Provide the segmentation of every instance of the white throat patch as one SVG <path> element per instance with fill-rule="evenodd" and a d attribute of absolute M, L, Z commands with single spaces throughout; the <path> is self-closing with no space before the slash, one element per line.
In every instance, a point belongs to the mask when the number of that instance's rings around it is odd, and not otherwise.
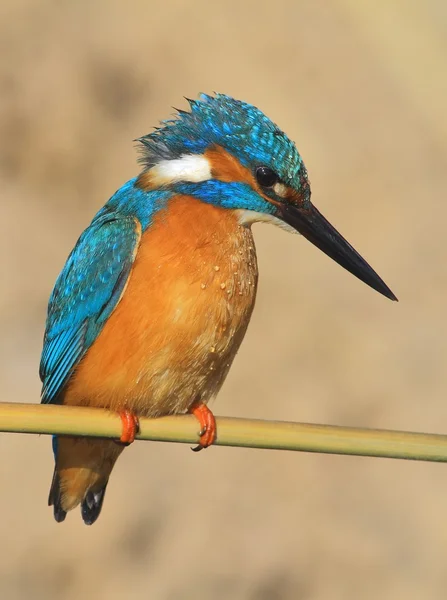
<path fill-rule="evenodd" d="M 211 179 L 211 167 L 209 162 L 205 156 L 193 154 L 184 155 L 177 159 L 159 161 L 150 171 L 151 181 L 153 185 L 160 186 L 167 185 L 178 182 L 190 182 L 197 183 Z"/>
<path fill-rule="evenodd" d="M 234 212 L 236 212 L 239 224 L 244 226 L 249 227 L 254 223 L 260 222 L 269 223 L 274 225 L 290 233 L 298 233 L 295 229 L 280 219 L 270 214 L 257 212 L 250 210 L 238 209 Z"/>

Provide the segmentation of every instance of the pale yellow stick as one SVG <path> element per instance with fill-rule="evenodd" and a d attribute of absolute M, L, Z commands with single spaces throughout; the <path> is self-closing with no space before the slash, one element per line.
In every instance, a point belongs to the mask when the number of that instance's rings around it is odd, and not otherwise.
<path fill-rule="evenodd" d="M 217 445 L 355 455 L 447 462 L 447 435 L 366 429 L 312 424 L 217 417 Z M 119 438 L 121 434 L 121 421 L 119 415 L 100 409 L 31 404 L 0 403 L 0 432 L 72 435 Z M 137 439 L 143 440 L 166 441 L 198 444 L 198 423 L 193 416 L 185 415 L 153 419 L 141 418 L 140 423 L 141 429 Z"/>

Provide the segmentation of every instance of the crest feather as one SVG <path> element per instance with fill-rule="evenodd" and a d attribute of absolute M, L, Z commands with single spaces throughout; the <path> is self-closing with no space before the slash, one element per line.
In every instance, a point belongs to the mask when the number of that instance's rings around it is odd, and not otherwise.
<path fill-rule="evenodd" d="M 191 112 L 178 110 L 175 119 L 169 119 L 161 122 L 161 127 L 157 128 L 151 133 L 138 139 L 141 156 L 139 161 L 147 171 L 161 161 L 178 159 L 187 154 L 203 154 L 210 146 L 219 145 L 235 156 L 244 165 L 263 164 L 271 166 L 285 183 L 297 184 L 306 172 L 301 158 L 294 144 L 267 116 L 254 106 L 222 94 L 209 95 L 201 94 L 198 100 L 187 99 Z"/>

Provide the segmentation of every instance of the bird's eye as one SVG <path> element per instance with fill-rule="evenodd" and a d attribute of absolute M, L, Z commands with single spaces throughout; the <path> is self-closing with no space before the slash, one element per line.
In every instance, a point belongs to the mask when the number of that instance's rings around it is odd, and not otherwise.
<path fill-rule="evenodd" d="M 271 187 L 279 181 L 279 176 L 270 168 L 265 166 L 257 167 L 255 173 L 257 181 L 261 187 Z"/>

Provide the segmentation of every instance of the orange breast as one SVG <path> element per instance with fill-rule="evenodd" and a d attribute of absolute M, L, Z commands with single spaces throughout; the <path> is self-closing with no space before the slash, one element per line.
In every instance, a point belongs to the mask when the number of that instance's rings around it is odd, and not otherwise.
<path fill-rule="evenodd" d="M 238 224 L 235 214 L 186 196 L 175 196 L 166 209 L 158 213 L 151 227 L 143 234 L 127 287 L 120 302 L 73 376 L 66 389 L 63 403 L 106 407 L 116 410 L 127 408 L 148 416 L 186 411 L 196 399 L 207 402 L 220 388 L 245 333 L 255 301 L 257 278 L 256 258 L 251 230 Z"/>

